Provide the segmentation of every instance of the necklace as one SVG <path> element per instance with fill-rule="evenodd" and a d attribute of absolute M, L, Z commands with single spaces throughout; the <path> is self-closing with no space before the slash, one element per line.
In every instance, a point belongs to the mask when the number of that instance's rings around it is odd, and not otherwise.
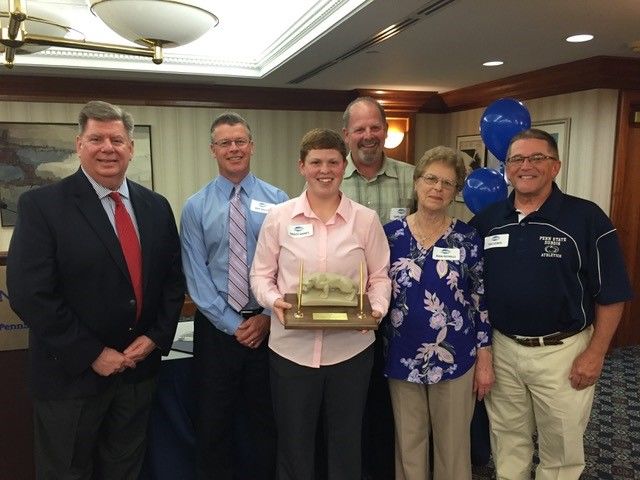
<path fill-rule="evenodd" d="M 416 212 L 412 218 L 412 225 L 410 225 L 413 234 L 420 244 L 426 247 L 431 247 L 447 228 L 451 220 L 447 215 L 443 216 L 432 228 L 426 228 L 426 226 L 421 225 L 420 218 Z"/>

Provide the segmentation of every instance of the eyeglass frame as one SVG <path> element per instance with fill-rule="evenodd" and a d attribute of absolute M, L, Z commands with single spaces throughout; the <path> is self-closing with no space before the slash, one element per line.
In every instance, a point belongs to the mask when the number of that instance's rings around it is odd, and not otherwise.
<path fill-rule="evenodd" d="M 540 153 L 535 153 L 530 155 L 523 155 L 517 154 L 510 157 L 506 159 L 505 163 L 509 165 L 518 166 L 522 166 L 526 160 L 532 165 L 541 165 L 543 161 L 550 159 L 556 161 L 560 160 L 556 157 Z"/>
<path fill-rule="evenodd" d="M 225 149 L 230 148 L 234 143 L 237 148 L 243 148 L 252 143 L 252 139 L 239 138 L 237 139 L 228 139 L 216 141 L 211 141 L 211 144 L 219 147 Z"/>
<path fill-rule="evenodd" d="M 439 182 L 442 189 L 451 190 L 458 190 L 458 183 L 456 182 L 452 183 L 450 180 L 431 174 L 426 175 L 422 175 L 417 178 L 424 180 L 426 185 L 431 186 L 436 186 Z"/>

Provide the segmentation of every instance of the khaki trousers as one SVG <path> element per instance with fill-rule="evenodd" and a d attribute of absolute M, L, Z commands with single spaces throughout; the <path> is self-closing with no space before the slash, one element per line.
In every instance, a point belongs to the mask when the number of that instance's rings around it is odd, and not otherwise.
<path fill-rule="evenodd" d="M 540 463 L 536 470 L 536 480 L 578 480 L 584 467 L 583 435 L 589 419 L 595 388 L 591 387 L 580 391 L 573 389 L 568 378 L 574 360 L 586 347 L 591 337 L 592 327 L 574 336 L 563 340 L 563 345 L 536 347 L 523 346 L 494 330 L 493 343 L 493 358 L 496 381 L 485 402 L 490 422 L 491 442 L 498 480 L 529 480 L 534 449 L 532 436 L 537 427 Z"/>
<path fill-rule="evenodd" d="M 389 379 L 389 385 L 395 422 L 396 456 L 396 480 L 430 480 L 429 437 L 432 431 L 434 448 L 433 471 L 435 480 L 471 480 L 470 439 L 470 424 L 475 403 L 475 396 L 472 391 L 474 375 L 474 367 L 459 378 L 430 385 L 417 384 L 401 380 Z"/>

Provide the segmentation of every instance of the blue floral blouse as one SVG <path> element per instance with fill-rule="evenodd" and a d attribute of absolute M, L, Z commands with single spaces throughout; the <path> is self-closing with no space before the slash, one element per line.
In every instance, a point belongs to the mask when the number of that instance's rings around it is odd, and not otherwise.
<path fill-rule="evenodd" d="M 391 267 L 389 273 L 392 280 L 392 297 L 389 312 L 382 326 L 386 347 L 385 376 L 415 383 L 431 384 L 460 377 L 475 364 L 476 348 L 491 345 L 491 329 L 484 303 L 482 239 L 475 229 L 461 221 L 455 219 L 449 228 L 430 249 L 425 249 L 413 236 L 405 219 L 389 222 L 384 227 L 389 243 L 391 254 Z"/>

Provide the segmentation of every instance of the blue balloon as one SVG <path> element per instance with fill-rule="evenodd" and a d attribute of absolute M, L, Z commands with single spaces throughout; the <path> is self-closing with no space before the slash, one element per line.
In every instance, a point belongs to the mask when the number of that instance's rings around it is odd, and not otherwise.
<path fill-rule="evenodd" d="M 483 140 L 488 149 L 502 162 L 505 161 L 509 144 L 512 137 L 518 133 L 531 127 L 531 120 L 529 112 L 523 104 L 516 100 L 508 98 L 504 98 L 496 101 L 489 105 L 484 112 L 481 118 L 480 125 L 480 132 Z"/>
<path fill-rule="evenodd" d="M 466 178 L 462 192 L 464 200 L 468 208 L 475 214 L 480 212 L 493 203 L 507 198 L 508 192 L 507 184 L 502 174 L 495 170 L 484 167 L 473 171 Z"/>

